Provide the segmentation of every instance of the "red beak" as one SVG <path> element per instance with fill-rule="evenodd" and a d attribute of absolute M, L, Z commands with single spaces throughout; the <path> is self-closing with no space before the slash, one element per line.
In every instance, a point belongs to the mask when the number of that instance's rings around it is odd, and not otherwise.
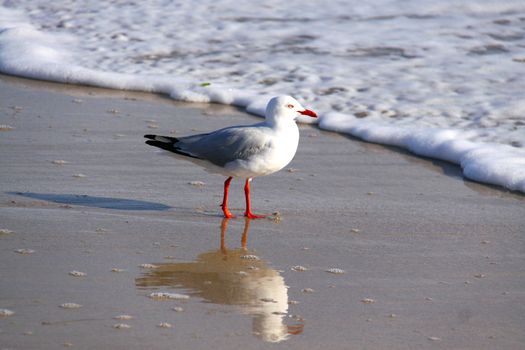
<path fill-rule="evenodd" d="M 312 111 L 307 109 L 308 110 L 300 111 L 299 112 L 300 114 L 309 116 L 315 118 L 317 118 L 318 117 L 316 113 Z"/>

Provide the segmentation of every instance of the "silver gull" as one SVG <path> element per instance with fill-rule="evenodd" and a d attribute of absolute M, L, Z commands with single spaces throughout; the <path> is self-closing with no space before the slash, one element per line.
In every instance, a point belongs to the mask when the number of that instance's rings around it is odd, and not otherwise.
<path fill-rule="evenodd" d="M 209 172 L 221 174 L 228 177 L 224 184 L 224 194 L 221 206 L 225 217 L 230 218 L 235 217 L 228 208 L 228 195 L 230 183 L 235 176 L 246 179 L 244 188 L 246 203 L 246 209 L 244 215 L 249 218 L 261 218 L 265 216 L 253 214 L 251 210 L 250 193 L 250 183 L 254 177 L 272 174 L 284 168 L 293 158 L 297 149 L 299 138 L 299 131 L 295 121 L 299 116 L 304 115 L 316 118 L 316 113 L 303 107 L 297 100 L 289 96 L 279 96 L 271 99 L 267 105 L 265 115 L 265 121 L 257 124 L 242 126 L 233 126 L 207 133 L 175 138 L 167 136 L 153 135 L 145 135 L 147 144 L 172 152 L 202 166 Z"/>

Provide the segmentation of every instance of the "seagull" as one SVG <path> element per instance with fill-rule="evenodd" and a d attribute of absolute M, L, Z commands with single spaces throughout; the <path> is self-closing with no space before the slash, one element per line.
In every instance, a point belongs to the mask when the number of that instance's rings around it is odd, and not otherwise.
<path fill-rule="evenodd" d="M 253 214 L 251 210 L 250 191 L 250 183 L 253 178 L 274 173 L 285 167 L 293 158 L 297 150 L 299 139 L 299 131 L 295 120 L 302 115 L 317 118 L 316 113 L 303 107 L 297 100 L 290 96 L 278 96 L 273 98 L 268 102 L 265 113 L 265 121 L 257 124 L 228 127 L 207 133 L 175 138 L 166 136 L 154 135 L 143 135 L 147 139 L 146 144 L 166 150 L 202 166 L 209 172 L 228 176 L 224 183 L 224 192 L 221 206 L 225 218 L 231 218 L 235 217 L 228 208 L 228 196 L 230 184 L 233 178 L 245 178 L 244 188 L 246 204 L 244 216 L 251 219 L 262 218 L 266 216 Z"/>

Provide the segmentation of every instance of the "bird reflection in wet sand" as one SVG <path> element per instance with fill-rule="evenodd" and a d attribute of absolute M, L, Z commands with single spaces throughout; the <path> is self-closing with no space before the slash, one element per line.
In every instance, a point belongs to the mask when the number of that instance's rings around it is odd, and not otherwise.
<path fill-rule="evenodd" d="M 229 219 L 224 218 L 221 224 L 221 232 L 220 249 L 203 253 L 198 256 L 195 262 L 185 263 L 154 263 L 159 267 L 150 271 L 136 281 L 137 287 L 172 287 L 190 290 L 192 295 L 196 295 L 211 303 L 237 306 L 242 314 L 247 314 L 253 317 L 252 328 L 254 334 L 259 338 L 268 342 L 280 342 L 286 340 L 292 334 L 300 334 L 303 330 L 303 324 L 287 325 L 284 320 L 288 313 L 288 298 L 287 287 L 283 278 L 278 271 L 269 267 L 266 262 L 258 257 L 246 247 L 250 223 L 250 219 L 246 218 L 241 242 L 243 247 L 235 249 L 228 249 L 225 244 L 225 237 Z"/>

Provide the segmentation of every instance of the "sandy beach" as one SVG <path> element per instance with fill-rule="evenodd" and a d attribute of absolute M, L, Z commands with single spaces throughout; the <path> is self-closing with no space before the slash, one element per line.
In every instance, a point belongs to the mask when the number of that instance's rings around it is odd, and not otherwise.
<path fill-rule="evenodd" d="M 296 158 L 285 171 L 252 181 L 252 199 L 255 212 L 273 214 L 269 219 L 246 221 L 242 218 L 223 221 L 219 207 L 224 177 L 210 175 L 191 163 L 177 160 L 144 144 L 144 133 L 183 135 L 208 131 L 229 125 L 254 123 L 261 120 L 228 106 L 181 103 L 156 95 L 57 84 L 0 76 L 0 260 L 0 307 L 15 314 L 0 316 L 0 349 L 209 349 L 263 349 L 268 348 L 299 349 L 524 349 L 525 343 L 525 196 L 463 179 L 458 167 L 445 162 L 422 159 L 391 148 L 366 143 L 310 126 L 301 126 L 301 139 Z M 244 204 L 241 180 L 232 182 L 231 202 L 234 213 L 242 215 Z"/>

